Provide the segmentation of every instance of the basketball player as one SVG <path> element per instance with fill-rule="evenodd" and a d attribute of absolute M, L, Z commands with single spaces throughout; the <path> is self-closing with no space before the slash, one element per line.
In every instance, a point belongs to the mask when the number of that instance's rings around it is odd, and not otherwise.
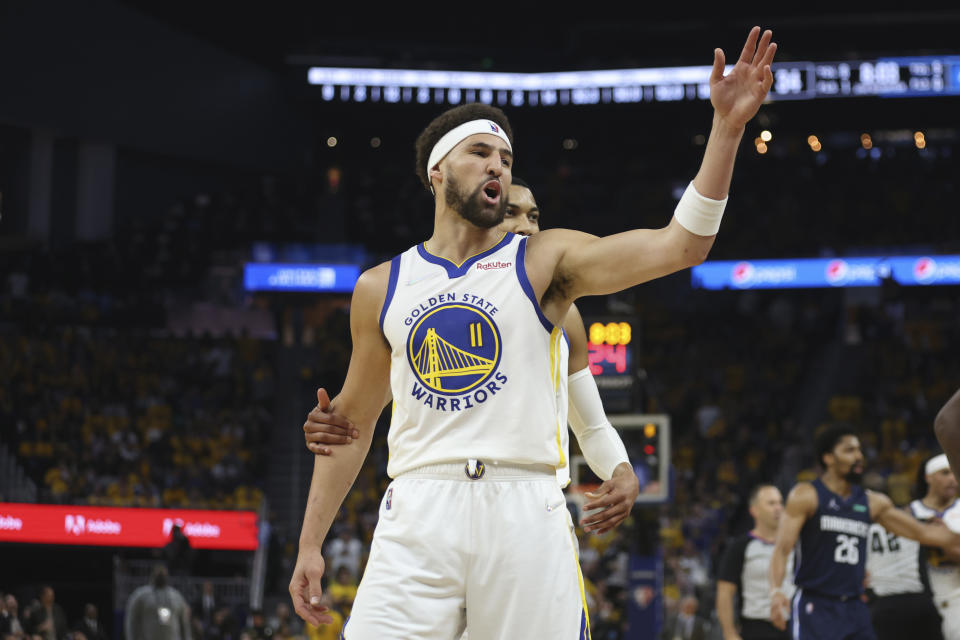
<path fill-rule="evenodd" d="M 935 434 L 949 461 L 951 468 L 955 470 L 960 469 L 960 390 L 958 390 L 941 409 L 935 419 Z"/>
<path fill-rule="evenodd" d="M 735 67 L 724 77 L 724 54 L 717 48 L 710 80 L 714 122 L 701 167 L 665 229 L 631 231 L 604 238 L 556 228 L 528 238 L 496 231 L 504 213 L 513 164 L 512 133 L 506 117 L 497 108 L 467 104 L 442 113 L 417 137 L 417 174 L 435 196 L 434 234 L 425 242 L 362 274 L 355 288 L 350 312 L 353 349 L 344 386 L 329 408 L 351 420 L 359 433 L 358 446 L 342 447 L 335 456 L 317 456 L 290 591 L 297 613 L 314 625 L 329 621 L 320 607 L 323 541 L 369 449 L 373 428 L 390 388 L 394 402 L 389 437 L 388 474 L 394 479 L 383 498 L 368 563 L 343 635 L 346 640 L 455 638 L 467 627 L 471 640 L 499 638 L 589 638 L 589 625 L 569 514 L 554 474 L 561 458 L 558 398 L 560 324 L 575 298 L 615 292 L 702 262 L 714 242 L 744 126 L 756 113 L 772 85 L 773 34 L 753 28 Z"/>
<path fill-rule="evenodd" d="M 785 631 L 775 628 L 770 621 L 770 593 L 768 587 L 768 577 L 770 561 L 776 537 L 778 523 L 783 513 L 783 498 L 778 488 L 770 484 L 762 484 L 753 489 L 749 497 L 749 511 L 754 520 L 754 527 L 731 542 L 721 559 L 718 572 L 716 601 L 717 617 L 723 630 L 723 640 L 785 640 L 790 637 Z M 789 597 L 793 595 L 794 586 L 789 571 L 793 560 L 792 553 L 788 560 L 788 569 L 780 588 Z M 734 597 L 739 593 L 740 599 L 740 629 L 738 633 L 734 613 Z"/>
<path fill-rule="evenodd" d="M 873 627 L 878 640 L 899 640 L 912 637 L 942 640 L 941 619 L 932 599 L 926 565 L 921 546 L 918 542 L 892 534 L 877 522 L 869 526 L 866 567 L 868 594 L 868 604 Z"/>
<path fill-rule="evenodd" d="M 566 341 L 560 343 L 561 357 L 569 376 L 559 389 L 569 394 L 569 404 L 561 396 L 558 404 L 564 411 L 560 418 L 560 425 L 570 423 L 590 468 L 603 482 L 595 492 L 588 492 L 581 523 L 586 530 L 602 534 L 623 522 L 629 514 L 639 492 L 639 484 L 619 435 L 606 418 L 596 383 L 589 369 L 587 335 L 576 304 L 572 304 L 562 326 Z M 318 405 L 308 415 L 303 427 L 308 450 L 317 454 L 331 455 L 330 445 L 350 444 L 354 428 L 345 418 L 327 413 L 329 402 L 324 389 L 318 392 Z M 529 185 L 513 175 L 504 219 L 499 226 L 500 230 L 529 237 L 539 232 L 540 211 Z M 557 470 L 557 479 L 562 489 L 570 483 L 569 456 L 569 432 L 562 428 L 561 446 L 564 456 Z M 613 502 L 609 507 L 598 511 L 599 501 L 608 496 Z"/>
<path fill-rule="evenodd" d="M 793 640 L 871 640 L 875 638 L 867 605 L 861 600 L 865 575 L 866 547 L 870 521 L 879 522 L 888 532 L 930 545 L 960 550 L 960 538 L 944 527 L 921 523 L 897 508 L 885 494 L 864 490 L 859 484 L 863 473 L 864 459 L 857 434 L 848 427 L 838 425 L 827 428 L 816 438 L 815 449 L 818 460 L 826 470 L 816 481 L 798 483 L 790 492 L 778 530 L 776 543 L 770 566 L 771 619 L 778 628 L 785 629 L 787 617 L 792 617 Z M 797 543 L 795 578 L 797 592 L 793 598 L 792 616 L 788 614 L 789 600 L 780 587 L 784 576 L 787 556 Z"/>
<path fill-rule="evenodd" d="M 960 531 L 960 502 L 957 497 L 958 482 L 950 468 L 946 454 L 940 454 L 927 461 L 924 467 L 924 478 L 927 488 L 924 496 L 911 502 L 910 509 L 914 517 L 921 521 L 942 520 L 950 530 Z M 937 548 L 927 549 L 927 557 L 930 585 L 933 596 L 933 601 L 942 618 L 943 637 L 949 640 L 960 640 L 960 565 L 957 557 Z"/>

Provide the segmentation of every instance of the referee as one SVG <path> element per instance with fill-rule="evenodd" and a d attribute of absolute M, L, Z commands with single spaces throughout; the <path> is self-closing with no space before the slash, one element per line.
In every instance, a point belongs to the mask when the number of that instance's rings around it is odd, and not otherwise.
<path fill-rule="evenodd" d="M 716 602 L 717 616 L 722 628 L 724 640 L 789 640 L 789 634 L 774 627 L 770 621 L 771 595 L 768 583 L 768 569 L 775 542 L 778 524 L 783 508 L 782 493 L 772 484 L 762 484 L 752 489 L 749 499 L 749 511 L 755 523 L 752 530 L 732 540 L 723 555 L 718 573 Z M 794 592 L 792 578 L 793 555 L 791 551 L 781 591 L 791 600 Z M 736 629 L 734 613 L 734 597 L 740 593 L 740 633 Z"/>
<path fill-rule="evenodd" d="M 941 618 L 933 601 L 926 573 L 926 564 L 921 558 L 921 547 L 918 542 L 897 536 L 887 531 L 877 522 L 870 525 L 866 568 L 870 599 L 869 603 L 872 623 L 878 640 L 902 640 L 906 638 L 914 638 L 926 640 L 943 640 L 941 628 Z"/>

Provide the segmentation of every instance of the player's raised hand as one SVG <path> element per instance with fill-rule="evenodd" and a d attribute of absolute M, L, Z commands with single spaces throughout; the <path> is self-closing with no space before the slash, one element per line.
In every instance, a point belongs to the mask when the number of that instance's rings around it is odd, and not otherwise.
<path fill-rule="evenodd" d="M 710 80 L 711 93 L 710 98 L 716 113 L 731 128 L 742 128 L 754 116 L 765 99 L 773 83 L 773 75 L 770 67 L 777 49 L 777 44 L 772 42 L 772 32 L 766 29 L 761 36 L 761 28 L 757 26 L 751 30 L 740 56 L 731 71 L 724 77 L 725 59 L 724 51 L 718 48 L 714 50 L 714 62 Z"/>
<path fill-rule="evenodd" d="M 629 464 L 621 463 L 614 471 L 611 478 L 600 485 L 596 492 L 588 492 L 584 495 L 591 500 L 583 505 L 583 512 L 601 509 L 600 511 L 586 515 L 581 519 L 581 524 L 587 532 L 594 531 L 598 534 L 603 534 L 619 525 L 629 516 L 633 505 L 639 493 L 639 482 L 635 473 Z"/>
<path fill-rule="evenodd" d="M 295 611 L 303 620 L 316 626 L 333 623 L 333 618 L 327 612 L 328 608 L 320 604 L 322 595 L 321 580 L 325 569 L 325 565 L 320 546 L 308 546 L 301 544 L 296 565 L 290 582 L 289 589 Z"/>
<path fill-rule="evenodd" d="M 303 427 L 306 446 L 313 454 L 330 455 L 332 450 L 328 445 L 335 445 L 350 444 L 354 439 L 359 437 L 359 433 L 351 422 L 343 416 L 330 412 L 330 400 L 326 390 L 320 387 L 317 391 L 318 404 L 308 415 Z"/>

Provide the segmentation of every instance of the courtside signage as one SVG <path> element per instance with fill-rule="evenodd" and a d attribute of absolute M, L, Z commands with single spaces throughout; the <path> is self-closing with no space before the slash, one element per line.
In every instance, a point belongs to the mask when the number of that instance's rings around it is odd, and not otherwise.
<path fill-rule="evenodd" d="M 160 509 L 43 505 L 22 503 L 0 503 L 0 542 L 160 548 L 170 542 L 173 525 L 179 525 L 195 549 L 254 550 L 258 547 L 257 514 L 252 511 L 235 511 Z"/>
<path fill-rule="evenodd" d="M 929 255 L 925 256 L 884 256 L 816 259 L 726 261 L 706 262 L 693 268 L 691 272 L 692 287 L 715 290 L 726 289 L 828 288 L 851 287 L 876 287 L 888 279 L 905 286 L 960 285 L 960 255 Z"/>

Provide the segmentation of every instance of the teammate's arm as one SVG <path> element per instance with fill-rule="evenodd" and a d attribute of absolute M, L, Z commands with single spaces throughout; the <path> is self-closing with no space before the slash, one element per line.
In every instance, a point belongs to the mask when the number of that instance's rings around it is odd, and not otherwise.
<path fill-rule="evenodd" d="M 319 388 L 317 392 L 318 403 L 308 414 L 303 427 L 306 446 L 311 453 L 323 455 L 332 455 L 333 449 L 329 445 L 349 444 L 360 436 L 352 422 L 345 417 L 331 412 L 330 407 L 330 400 L 325 389 Z M 392 400 L 392 392 L 388 385 L 382 408 L 387 406 Z"/>
<path fill-rule="evenodd" d="M 544 231 L 528 240 L 527 264 L 535 290 L 545 293 L 549 283 L 563 302 L 556 313 L 545 312 L 548 318 L 560 318 L 568 302 L 586 295 L 602 295 L 616 292 L 702 262 L 712 246 L 716 234 L 699 235 L 682 226 L 675 217 L 663 229 L 638 229 L 602 238 L 579 232 L 561 229 Z M 694 201 L 709 208 L 720 203 L 710 203 L 704 199 L 719 201 L 727 197 L 736 155 L 746 124 L 755 114 L 766 97 L 773 80 L 770 68 L 777 46 L 771 42 L 772 34 L 767 30 L 761 37 L 759 26 L 750 32 L 739 60 L 727 76 L 723 75 L 725 58 L 722 50 L 716 49 L 710 84 L 714 113 L 713 124 L 701 166 L 692 184 L 698 195 L 691 195 Z M 540 282 L 544 272 L 549 273 L 550 283 Z M 689 219 L 685 225 L 699 229 L 707 225 L 692 224 Z M 716 220 L 715 212 L 706 217 Z"/>
<path fill-rule="evenodd" d="M 776 541 L 771 557 L 768 578 L 771 595 L 771 622 L 782 631 L 786 628 L 789 606 L 789 601 L 781 589 L 785 575 L 788 558 L 796 543 L 805 522 L 816 512 L 818 501 L 816 490 L 810 483 L 804 482 L 796 485 L 789 494 L 778 527 Z"/>
<path fill-rule="evenodd" d="M 319 605 L 324 562 L 321 553 L 322 544 L 342 502 L 353 483 L 371 444 L 375 424 L 383 406 L 380 401 L 370 402 L 370 398 L 384 398 L 389 384 L 390 350 L 380 330 L 378 318 L 385 296 L 389 274 L 389 262 L 361 274 L 353 294 L 350 317 L 353 348 L 346 378 L 341 392 L 330 404 L 330 412 L 342 415 L 354 425 L 359 434 L 357 447 L 346 447 L 334 457 L 315 456 L 313 473 L 300 538 L 299 554 L 289 588 L 295 610 L 305 621 L 318 625 L 332 622 L 332 618 L 324 613 L 325 608 Z"/>
<path fill-rule="evenodd" d="M 954 533 L 941 523 L 922 523 L 904 511 L 895 507 L 891 499 L 884 494 L 868 490 L 869 507 L 872 520 L 879 523 L 886 529 L 896 535 L 911 539 L 928 546 L 942 547 L 949 554 L 960 554 L 960 536 Z"/>
<path fill-rule="evenodd" d="M 958 390 L 947 402 L 937 414 L 934 425 L 937 439 L 947 456 L 951 468 L 955 474 L 960 473 L 960 390 Z"/>
<path fill-rule="evenodd" d="M 629 516 L 639 491 L 639 483 L 621 439 L 606 417 L 596 383 L 589 369 L 588 344 L 582 318 L 576 306 L 572 303 L 562 325 L 570 340 L 570 347 L 568 387 L 569 403 L 568 421 L 590 468 L 603 482 L 597 490 L 585 494 L 589 501 L 583 505 L 581 524 L 586 530 L 602 534 L 619 525 Z"/>

